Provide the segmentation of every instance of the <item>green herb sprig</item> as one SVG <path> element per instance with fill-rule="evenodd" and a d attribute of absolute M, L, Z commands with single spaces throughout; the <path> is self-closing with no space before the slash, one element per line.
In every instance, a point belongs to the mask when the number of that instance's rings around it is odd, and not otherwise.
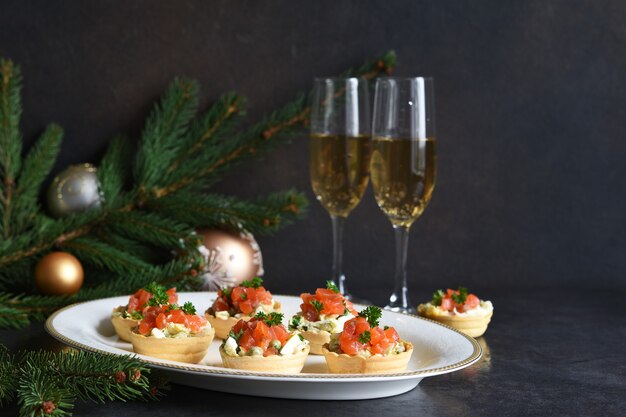
<path fill-rule="evenodd" d="M 378 307 L 374 306 L 370 306 L 359 312 L 359 317 L 363 317 L 367 320 L 371 327 L 378 327 L 379 321 L 382 316 L 382 310 Z"/>
<path fill-rule="evenodd" d="M 433 293 L 433 295 L 431 303 L 436 306 L 440 306 L 442 302 L 442 300 L 445 295 L 444 291 L 440 289 L 439 289 Z"/>
<path fill-rule="evenodd" d="M 261 287 L 263 283 L 263 279 L 259 277 L 256 277 L 251 280 L 243 281 L 240 285 L 247 288 L 259 288 Z"/>
<path fill-rule="evenodd" d="M 458 289 L 458 293 L 452 293 L 451 297 L 455 303 L 460 304 L 464 304 L 467 298 L 468 294 L 468 292 L 467 288 L 463 287 L 459 287 Z"/>
<path fill-rule="evenodd" d="M 323 303 L 317 300 L 313 300 L 309 303 L 315 308 L 318 313 L 322 311 L 324 307 Z"/>
<path fill-rule="evenodd" d="M 282 313 L 274 312 L 267 314 L 263 312 L 260 312 L 256 314 L 255 318 L 262 320 L 266 325 L 271 326 L 279 325 L 282 323 L 284 316 Z"/>
<path fill-rule="evenodd" d="M 169 297 L 164 286 L 159 284 L 153 281 L 152 283 L 145 287 L 144 289 L 152 294 L 152 296 L 147 302 L 147 306 L 152 306 L 167 305 L 169 302 Z"/>
<path fill-rule="evenodd" d="M 331 280 L 328 280 L 326 283 L 326 288 L 336 293 L 339 293 L 340 291 L 336 284 Z"/>
<path fill-rule="evenodd" d="M 366 330 L 367 331 L 365 331 L 359 335 L 358 340 L 360 343 L 364 344 L 370 342 L 371 338 L 371 332 Z"/>

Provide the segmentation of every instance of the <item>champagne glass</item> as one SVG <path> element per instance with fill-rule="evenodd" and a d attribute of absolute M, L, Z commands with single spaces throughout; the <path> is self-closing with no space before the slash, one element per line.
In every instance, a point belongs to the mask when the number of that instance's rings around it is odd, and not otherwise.
<path fill-rule="evenodd" d="M 367 80 L 356 78 L 315 78 L 314 85 L 310 121 L 309 165 L 312 188 L 317 199 L 330 215 L 333 231 L 333 249 L 332 280 L 347 298 L 355 300 L 347 290 L 342 265 L 343 260 L 342 247 L 344 224 L 348 216 L 361 200 L 369 181 L 369 168 L 371 148 L 370 131 L 370 106 Z"/>
<path fill-rule="evenodd" d="M 376 202 L 392 223 L 396 241 L 395 279 L 394 290 L 385 309 L 407 313 L 416 313 L 415 307 L 408 305 L 408 295 L 406 265 L 409 230 L 414 221 L 422 214 L 430 200 L 435 186 L 436 172 L 436 148 L 434 118 L 434 79 L 425 77 L 405 78 L 386 77 L 378 79 L 376 83 L 372 127 L 372 137 L 371 178 Z"/>

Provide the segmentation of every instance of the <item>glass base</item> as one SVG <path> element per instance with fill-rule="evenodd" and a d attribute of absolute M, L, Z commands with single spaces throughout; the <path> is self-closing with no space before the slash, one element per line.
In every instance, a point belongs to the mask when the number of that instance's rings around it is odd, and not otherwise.
<path fill-rule="evenodd" d="M 384 309 L 389 311 L 415 315 L 417 314 L 417 311 L 415 307 L 409 306 L 410 307 L 393 306 L 388 305 L 384 307 Z"/>

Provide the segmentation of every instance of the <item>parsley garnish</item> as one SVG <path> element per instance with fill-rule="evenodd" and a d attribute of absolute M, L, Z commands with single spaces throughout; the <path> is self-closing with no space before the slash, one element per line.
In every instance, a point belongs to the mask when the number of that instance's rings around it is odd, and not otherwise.
<path fill-rule="evenodd" d="M 232 290 L 232 288 L 228 288 L 226 287 L 222 289 L 221 290 L 221 297 L 228 298 L 230 297 Z"/>
<path fill-rule="evenodd" d="M 384 330 L 388 330 L 389 328 L 389 326 L 385 325 L 383 329 Z"/>
<path fill-rule="evenodd" d="M 442 302 L 442 300 L 445 295 L 444 291 L 440 289 L 439 289 L 433 294 L 432 303 L 432 304 L 436 306 L 440 306 Z"/>
<path fill-rule="evenodd" d="M 458 292 L 459 293 L 452 293 L 451 297 L 455 303 L 460 304 L 464 304 L 467 298 L 468 292 L 467 288 L 463 287 L 459 287 Z"/>
<path fill-rule="evenodd" d="M 154 282 L 144 288 L 153 295 L 147 302 L 147 306 L 152 306 L 167 305 L 169 301 L 169 296 L 166 291 L 165 287 Z"/>
<path fill-rule="evenodd" d="M 247 300 L 247 294 L 246 292 L 242 292 L 240 296 L 241 300 L 245 300 L 243 301 Z"/>
<path fill-rule="evenodd" d="M 362 334 L 359 335 L 358 340 L 360 343 L 364 344 L 369 342 L 371 338 L 371 334 L 370 331 L 365 330 Z"/>
<path fill-rule="evenodd" d="M 317 300 L 313 300 L 310 302 L 311 306 L 312 304 L 318 313 L 324 308 L 324 307 L 323 303 Z"/>
<path fill-rule="evenodd" d="M 304 341 L 305 340 L 303 336 L 300 334 L 298 334 L 299 339 L 302 341 Z"/>
<path fill-rule="evenodd" d="M 378 307 L 374 306 L 370 306 L 359 312 L 359 317 L 363 317 L 367 320 L 371 327 L 377 327 L 380 319 L 382 315 L 382 310 Z"/>
<path fill-rule="evenodd" d="M 141 311 L 137 310 L 134 310 L 130 315 L 133 320 L 139 320 L 143 319 L 143 315 Z"/>
<path fill-rule="evenodd" d="M 300 324 L 302 317 L 298 315 L 294 316 L 293 316 L 290 322 L 289 327 L 289 328 L 293 330 L 297 329 Z"/>
<path fill-rule="evenodd" d="M 243 329 L 241 329 L 236 333 L 232 330 L 229 332 L 228 337 L 232 337 L 237 343 L 243 334 Z"/>
<path fill-rule="evenodd" d="M 333 292 L 338 293 L 340 292 L 338 287 L 337 286 L 332 280 L 328 280 L 326 283 L 326 288 L 333 291 Z"/>
<path fill-rule="evenodd" d="M 261 287 L 263 283 L 263 279 L 259 277 L 255 277 L 250 281 L 242 281 L 241 286 L 248 288 L 256 288 L 254 289 Z"/>
<path fill-rule="evenodd" d="M 281 325 L 284 316 L 282 313 L 274 312 L 267 314 L 261 311 L 256 314 L 255 318 L 256 318 L 264 322 L 269 326 Z"/>
<path fill-rule="evenodd" d="M 182 307 L 182 311 L 186 314 L 191 315 L 195 315 L 196 313 L 196 309 L 194 305 L 190 302 L 188 301 L 187 303 L 186 301 Z"/>

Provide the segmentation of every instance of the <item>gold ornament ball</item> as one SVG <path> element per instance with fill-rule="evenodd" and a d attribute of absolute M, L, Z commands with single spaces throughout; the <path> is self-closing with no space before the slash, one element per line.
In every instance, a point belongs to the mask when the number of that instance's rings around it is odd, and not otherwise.
<path fill-rule="evenodd" d="M 35 280 L 37 288 L 44 294 L 51 295 L 70 295 L 78 292 L 83 283 L 84 277 L 84 272 L 82 266 L 77 258 L 68 253 L 62 252 L 52 252 L 41 259 L 36 266 L 35 271 Z"/>
<path fill-rule="evenodd" d="M 210 265 L 207 265 L 207 270 L 203 271 L 206 275 L 205 279 L 209 281 L 206 288 L 213 290 L 228 286 L 235 286 L 246 280 L 250 280 L 257 276 L 263 275 L 262 256 L 259 246 L 252 234 L 245 231 L 241 232 L 212 229 L 200 229 L 196 231 L 203 239 L 204 246 L 212 253 Z"/>

